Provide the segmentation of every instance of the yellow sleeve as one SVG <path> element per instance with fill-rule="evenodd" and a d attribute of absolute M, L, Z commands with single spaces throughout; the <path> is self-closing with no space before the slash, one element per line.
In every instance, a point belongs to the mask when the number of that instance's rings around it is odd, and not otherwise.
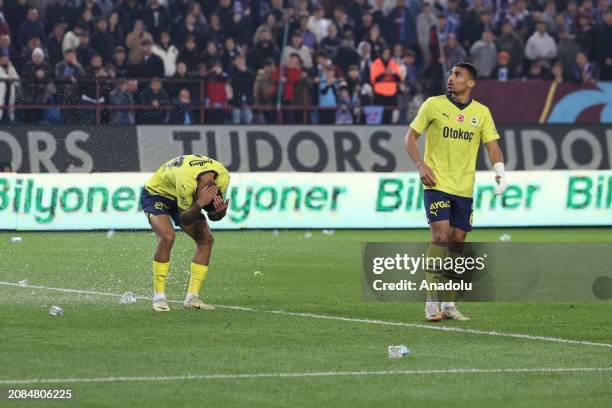
<path fill-rule="evenodd" d="M 190 208 L 193 204 L 197 187 L 197 181 L 191 177 L 185 177 L 181 178 L 177 178 L 176 185 L 177 199 L 177 203 L 180 210 L 186 210 Z"/>
<path fill-rule="evenodd" d="M 412 122 L 411 121 L 410 127 L 418 133 L 420 134 L 424 133 L 427 129 L 429 125 L 430 121 L 429 116 L 429 99 L 426 99 L 420 107 L 416 116 Z"/>
<path fill-rule="evenodd" d="M 489 110 L 487 108 L 486 111 L 481 129 L 481 137 L 482 143 L 486 143 L 495 140 L 499 139 L 500 137 L 495 126 L 492 116 Z"/>

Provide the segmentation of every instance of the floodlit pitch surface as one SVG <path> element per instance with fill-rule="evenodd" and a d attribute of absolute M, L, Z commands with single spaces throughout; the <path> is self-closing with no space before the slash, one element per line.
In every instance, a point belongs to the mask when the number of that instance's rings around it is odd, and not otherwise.
<path fill-rule="evenodd" d="M 362 302 L 359 264 L 362 241 L 426 241 L 428 231 L 337 231 L 331 236 L 312 230 L 312 238 L 304 238 L 304 231 L 217 232 L 211 270 L 203 288 L 205 301 L 223 306 L 214 311 L 185 311 L 175 302 L 170 313 L 155 314 L 145 298 L 134 304 L 119 304 L 119 295 L 130 290 L 140 296 L 151 296 L 150 262 L 156 239 L 148 232 L 118 232 L 108 239 L 107 233 L 0 233 L 0 406 L 34 406 L 116 407 L 123 406 L 452 406 L 541 407 L 610 406 L 612 402 L 612 302 L 583 303 L 462 303 L 461 308 L 473 321 L 428 324 L 423 321 L 423 304 Z M 479 230 L 470 235 L 472 241 L 496 241 L 501 234 L 511 234 L 513 242 L 612 242 L 611 229 L 554 229 L 546 230 Z M 177 234 L 168 286 L 168 296 L 177 301 L 184 296 L 193 246 L 188 236 Z M 7 400 L 8 389 L 71 389 L 73 400 L 40 402 Z M 388 360 L 387 346 L 406 343 L 413 353 L 403 359 Z M 62 317 L 47 314 L 53 304 L 66 310 Z M 31 288 L 11 286 L 24 278 L 30 281 Z M 23 237 L 21 242 L 10 242 L 16 235 Z"/>

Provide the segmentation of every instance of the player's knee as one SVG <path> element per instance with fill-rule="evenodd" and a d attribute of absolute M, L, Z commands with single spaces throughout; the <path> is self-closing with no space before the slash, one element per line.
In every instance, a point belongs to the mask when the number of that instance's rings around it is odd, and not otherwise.
<path fill-rule="evenodd" d="M 199 246 L 203 246 L 208 248 L 212 248 L 214 241 L 214 236 L 209 232 L 205 232 L 202 236 L 198 243 Z"/>
<path fill-rule="evenodd" d="M 170 247 L 172 246 L 176 235 L 174 231 L 168 231 L 170 232 L 165 232 L 161 234 L 158 236 L 160 244 L 165 246 Z"/>
<path fill-rule="evenodd" d="M 432 234 L 432 242 L 433 242 L 439 245 L 443 245 L 447 243 L 449 240 L 449 233 L 446 231 L 433 231 Z"/>

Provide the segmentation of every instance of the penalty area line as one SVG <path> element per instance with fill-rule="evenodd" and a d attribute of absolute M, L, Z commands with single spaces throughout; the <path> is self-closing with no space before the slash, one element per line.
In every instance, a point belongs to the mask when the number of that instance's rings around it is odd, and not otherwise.
<path fill-rule="evenodd" d="M 0 385 L 39 384 L 52 384 L 61 383 L 65 384 L 84 383 L 127 382 L 162 382 L 196 380 L 230 380 L 253 379 L 272 379 L 318 377 L 354 377 L 377 376 L 423 375 L 442 374 L 516 374 L 543 373 L 552 374 L 585 373 L 605 372 L 612 371 L 612 367 L 578 367 L 574 368 L 552 367 L 544 368 L 497 368 L 493 369 L 477 368 L 395 370 L 375 371 L 331 371 L 309 372 L 277 373 L 198 374 L 173 376 L 129 376 L 95 377 L 53 378 L 0 380 Z"/>
<path fill-rule="evenodd" d="M 612 344 L 605 343 L 545 336 L 489 330 L 455 327 L 431 324 L 432 325 L 425 324 L 401 322 L 372 319 L 355 318 L 311 313 L 307 312 L 292 312 L 280 310 L 269 310 L 233 305 L 214 304 L 215 307 L 223 309 L 263 313 L 306 318 L 337 321 L 388 326 L 416 328 L 416 329 L 435 330 L 456 333 L 470 334 L 492 336 L 521 339 L 535 341 L 540 341 L 587 346 L 595 346 L 612 348 Z M 56 291 L 66 293 L 72 293 L 113 297 L 119 298 L 122 295 L 113 293 L 74 289 L 52 287 L 40 285 L 30 285 L 23 287 L 16 283 L 12 282 L 0 281 L 0 286 L 6 286 L 19 287 L 25 289 L 38 289 Z M 140 296 L 135 297 L 140 300 L 152 300 L 152 297 Z M 179 300 L 169 300 L 168 303 L 183 303 Z"/>

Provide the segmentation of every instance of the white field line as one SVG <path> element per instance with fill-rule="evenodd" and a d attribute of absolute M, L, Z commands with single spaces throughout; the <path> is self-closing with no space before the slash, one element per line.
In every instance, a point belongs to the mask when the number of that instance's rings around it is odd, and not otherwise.
<path fill-rule="evenodd" d="M 195 380 L 229 380 L 252 379 L 285 378 L 326 377 L 392 376 L 397 375 L 421 375 L 444 374 L 512 374 L 545 373 L 554 374 L 608 372 L 612 371 L 612 367 L 595 367 L 557 368 L 502 368 L 490 369 L 468 368 L 446 369 L 403 370 L 381 371 L 332 371 L 310 372 L 278 373 L 254 373 L 232 374 L 202 374 L 171 376 L 129 376 L 56 378 L 0 380 L 0 385 L 41 384 L 52 384 L 61 383 L 65 384 L 82 383 L 125 382 L 161 382 Z"/>
<path fill-rule="evenodd" d="M 224 305 L 214 304 L 218 308 L 252 312 L 256 312 L 307 318 L 340 321 L 389 326 L 404 327 L 460 333 L 494 336 L 538 341 L 542 341 L 589 346 L 596 346 L 612 348 L 612 343 L 605 343 L 545 336 L 477 329 L 443 326 L 444 325 L 410 323 L 371 319 L 352 318 L 348 317 L 326 315 L 303 312 L 291 312 L 279 310 L 262 310 L 250 307 L 237 306 L 233 305 Z M 40 289 L 71 293 L 86 294 L 115 297 L 119 298 L 122 295 L 113 293 L 74 289 L 60 288 L 38 285 L 28 285 L 25 289 Z M 12 282 L 0 281 L 0 285 L 19 287 L 19 284 Z M 144 296 L 137 296 L 137 299 L 146 300 L 152 300 L 152 298 Z M 179 300 L 168 300 L 172 303 L 183 303 Z"/>

